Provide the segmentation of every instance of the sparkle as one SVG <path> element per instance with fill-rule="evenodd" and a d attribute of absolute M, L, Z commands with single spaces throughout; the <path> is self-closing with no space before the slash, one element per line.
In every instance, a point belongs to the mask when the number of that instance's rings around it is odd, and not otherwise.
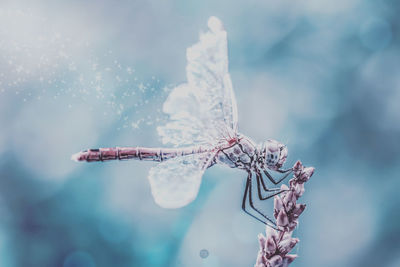
<path fill-rule="evenodd" d="M 138 87 L 140 91 L 144 93 L 146 88 L 143 83 L 140 83 Z"/>

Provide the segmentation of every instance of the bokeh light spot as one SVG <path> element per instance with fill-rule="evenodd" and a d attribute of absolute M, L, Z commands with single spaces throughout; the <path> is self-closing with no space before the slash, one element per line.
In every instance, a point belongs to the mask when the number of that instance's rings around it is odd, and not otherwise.
<path fill-rule="evenodd" d="M 206 249 L 202 249 L 199 254 L 202 259 L 203 257 L 203 259 L 208 257 L 209 255 L 209 251 Z"/>

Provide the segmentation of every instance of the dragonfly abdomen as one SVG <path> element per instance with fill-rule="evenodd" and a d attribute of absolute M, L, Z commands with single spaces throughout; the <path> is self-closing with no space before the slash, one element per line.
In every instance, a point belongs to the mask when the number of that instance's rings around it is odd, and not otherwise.
<path fill-rule="evenodd" d="M 200 146 L 194 146 L 196 147 L 178 148 L 157 148 L 135 147 L 124 147 L 106 148 L 90 149 L 74 154 L 71 158 L 72 160 L 79 161 L 93 162 L 115 160 L 126 160 L 133 159 L 149 161 L 162 161 L 179 156 L 183 156 L 192 154 L 203 153 L 211 150 Z"/>

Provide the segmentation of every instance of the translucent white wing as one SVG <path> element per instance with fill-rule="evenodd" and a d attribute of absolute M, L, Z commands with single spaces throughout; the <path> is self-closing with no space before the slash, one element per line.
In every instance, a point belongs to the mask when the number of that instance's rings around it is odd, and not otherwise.
<path fill-rule="evenodd" d="M 192 202 L 197 196 L 200 186 L 203 174 L 209 161 L 211 158 L 209 153 L 204 153 L 202 154 L 197 154 L 184 156 L 173 158 L 163 162 L 152 168 L 149 173 L 149 178 L 152 194 L 157 204 L 164 208 L 180 208 Z"/>
<path fill-rule="evenodd" d="M 169 115 L 170 121 L 165 125 L 157 128 L 159 134 L 162 138 L 163 143 L 170 143 L 177 146 L 197 144 L 215 144 L 218 139 L 237 133 L 237 111 L 236 102 L 228 69 L 227 35 L 220 21 L 216 17 L 211 17 L 208 22 L 209 31 L 200 35 L 200 41 L 187 49 L 187 83 L 181 85 L 173 89 L 163 106 L 163 111 Z"/>

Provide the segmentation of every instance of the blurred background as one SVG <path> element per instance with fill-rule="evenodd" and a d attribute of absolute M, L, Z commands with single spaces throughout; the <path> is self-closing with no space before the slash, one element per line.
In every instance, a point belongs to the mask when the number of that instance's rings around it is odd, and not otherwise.
<path fill-rule="evenodd" d="M 238 103 L 240 131 L 259 142 L 272 138 L 287 144 L 289 151 L 287 167 L 299 159 L 307 166 L 315 166 L 316 172 L 307 185 L 302 201 L 308 205 L 295 234 L 301 241 L 295 250 L 299 255 L 292 266 L 400 266 L 400 200 L 399 195 L 400 79 L 399 2 L 392 0 L 369 1 L 353 0 L 313 0 L 185 1 L 181 0 L 93 1 L 21 1 L 1 0 L 0 8 L 0 267 L 49 266 L 77 267 L 128 266 L 253 266 L 258 252 L 257 234 L 265 232 L 265 226 L 241 212 L 241 201 L 246 174 L 239 170 L 217 167 L 207 170 L 197 199 L 185 208 L 165 211 L 154 203 L 146 176 L 153 163 L 132 161 L 86 164 L 69 161 L 71 154 L 90 147 L 135 146 L 162 146 L 155 128 L 166 120 L 160 109 L 171 88 L 185 80 L 186 48 L 198 41 L 199 32 L 207 30 L 207 20 L 213 14 L 221 19 L 228 33 L 230 71 Z"/>

